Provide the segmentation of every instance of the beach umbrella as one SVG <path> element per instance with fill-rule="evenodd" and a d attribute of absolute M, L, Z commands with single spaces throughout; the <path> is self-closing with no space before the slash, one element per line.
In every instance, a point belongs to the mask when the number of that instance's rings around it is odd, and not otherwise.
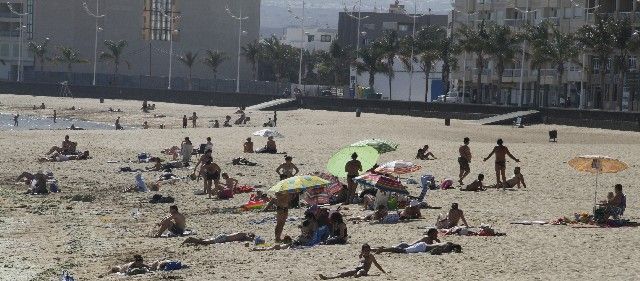
<path fill-rule="evenodd" d="M 306 202 L 310 205 L 316 205 L 329 204 L 330 198 L 341 191 L 343 187 L 342 184 L 337 177 L 327 173 L 316 172 L 311 175 L 317 176 L 330 182 L 330 184 L 326 186 L 321 188 L 311 189 L 306 190 L 302 198 Z"/>
<path fill-rule="evenodd" d="M 330 184 L 330 182 L 321 178 L 316 176 L 305 175 L 303 176 L 296 176 L 283 180 L 279 182 L 267 191 L 276 193 L 281 192 L 288 192 L 295 193 L 303 191 L 309 189 L 321 188 L 326 186 Z"/>
<path fill-rule="evenodd" d="M 597 196 L 598 178 L 599 174 L 604 173 L 617 173 L 625 170 L 629 167 L 627 164 L 617 159 L 612 158 L 607 156 L 595 155 L 585 155 L 572 158 L 568 163 L 571 167 L 578 171 L 591 173 L 596 175 L 595 181 L 594 202 L 594 208 L 597 202 Z"/>
<path fill-rule="evenodd" d="M 411 162 L 399 160 L 400 161 L 395 161 L 384 163 L 374 170 L 379 173 L 390 174 L 406 174 L 415 172 L 421 169 L 422 167 Z"/>
<path fill-rule="evenodd" d="M 284 137 L 283 135 L 276 131 L 272 129 L 262 129 L 264 130 L 260 130 L 253 133 L 254 136 L 269 137 L 273 137 L 280 138 Z"/>
<path fill-rule="evenodd" d="M 383 175 L 368 173 L 355 178 L 354 181 L 359 184 L 366 186 L 371 187 L 387 192 L 392 192 L 401 194 L 410 195 L 406 188 L 401 182 L 393 178 Z"/>
<path fill-rule="evenodd" d="M 379 153 L 373 148 L 369 146 L 365 146 L 355 147 L 349 146 L 343 148 L 334 154 L 329 160 L 327 166 L 327 171 L 331 174 L 337 177 L 342 178 L 346 178 L 347 174 L 345 170 L 345 166 L 347 162 L 351 160 L 351 156 L 354 152 L 358 155 L 358 159 L 361 163 L 363 171 L 370 169 L 376 164 L 379 157 Z"/>
<path fill-rule="evenodd" d="M 368 146 L 372 147 L 377 150 L 380 154 L 383 154 L 389 152 L 394 151 L 397 149 L 398 145 L 390 141 L 382 139 L 377 139 L 373 138 L 375 139 L 371 139 L 363 140 L 352 144 L 349 146 L 357 147 Z"/>

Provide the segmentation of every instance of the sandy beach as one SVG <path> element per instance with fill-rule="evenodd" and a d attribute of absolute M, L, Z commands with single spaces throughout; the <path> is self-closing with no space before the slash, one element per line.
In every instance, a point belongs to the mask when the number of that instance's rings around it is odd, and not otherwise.
<path fill-rule="evenodd" d="M 122 193 L 122 189 L 134 184 L 134 173 L 118 173 L 120 167 L 143 168 L 151 164 L 128 163 L 141 151 L 160 156 L 161 149 L 177 145 L 188 135 L 195 144 L 204 143 L 206 137 L 213 137 L 214 161 L 241 184 L 272 186 L 280 180 L 274 169 L 283 161 L 283 155 L 242 154 L 242 142 L 271 117 L 273 112 L 247 112 L 252 122 L 242 127 L 207 129 L 208 121 L 234 115 L 236 109 L 149 102 L 157 104 L 154 112 L 142 113 L 140 101 L 80 99 L 22 96 L 1 94 L 0 113 L 25 116 L 50 117 L 56 108 L 58 117 L 102 122 L 112 125 L 118 116 L 126 127 L 141 127 L 146 120 L 152 129 L 102 130 L 0 130 L 0 145 L 3 149 L 0 174 L 0 280 L 54 280 L 65 268 L 79 280 L 314 280 L 320 274 L 334 274 L 357 267 L 360 246 L 365 242 L 375 247 L 415 241 L 454 202 L 458 202 L 471 226 L 488 224 L 507 235 L 502 237 L 444 236 L 440 239 L 462 245 L 463 253 L 438 256 L 426 254 L 378 254 L 376 259 L 388 273 L 383 275 L 373 267 L 365 280 L 572 280 L 637 280 L 640 275 L 638 245 L 640 241 L 637 228 L 576 228 L 552 225 L 534 226 L 509 224 L 519 220 L 550 220 L 592 210 L 595 176 L 574 171 L 566 162 L 574 157 L 585 154 L 601 154 L 620 159 L 629 164 L 629 169 L 620 173 L 600 175 L 598 193 L 602 200 L 616 183 L 623 184 L 627 197 L 626 219 L 640 220 L 638 180 L 640 157 L 640 133 L 549 125 L 535 125 L 520 129 L 507 126 L 478 126 L 462 120 L 453 120 L 448 128 L 442 120 L 364 113 L 360 119 L 352 113 L 300 110 L 278 112 L 278 131 L 286 137 L 277 140 L 278 149 L 291 155 L 303 174 L 324 170 L 331 154 L 350 143 L 369 138 L 384 138 L 399 143 L 399 150 L 381 155 L 379 162 L 398 160 L 416 161 L 423 169 L 407 176 L 418 181 L 422 174 L 433 174 L 437 179 L 458 178 L 457 150 L 464 137 L 470 137 L 473 157 L 468 183 L 480 173 L 485 173 L 487 183 L 495 183 L 493 160 L 482 162 L 500 137 L 519 160 L 528 188 L 504 191 L 462 192 L 457 189 L 430 191 L 427 202 L 442 209 L 423 209 L 425 219 L 392 225 L 362 223 L 348 224 L 349 244 L 341 246 L 318 246 L 307 249 L 251 252 L 242 242 L 180 248 L 183 238 L 150 238 L 158 222 L 168 211 L 169 204 L 149 204 L 149 199 L 154 193 Z M 197 231 L 196 237 L 203 238 L 240 231 L 254 232 L 273 244 L 275 223 L 251 224 L 257 220 L 273 217 L 274 213 L 243 212 L 237 213 L 227 211 L 247 202 L 249 194 L 240 194 L 229 200 L 213 200 L 193 194 L 202 188 L 202 181 L 182 181 L 174 185 L 162 187 L 159 193 L 174 197 L 190 228 Z M 148 261 L 164 258 L 177 259 L 189 265 L 188 269 L 129 277 L 107 274 L 108 268 L 128 262 L 134 254 L 141 254 Z M 61 193 L 39 196 L 25 195 L 26 185 L 15 183 L 15 177 L 24 171 L 35 172 L 39 170 L 52 171 L 60 183 Z M 41 164 L 36 160 L 55 145 L 59 145 L 67 133 L 81 150 L 90 150 L 93 160 Z M 426 143 L 438 160 L 414 160 L 416 150 Z M 198 113 L 199 128 L 181 129 L 181 117 Z M 231 165 L 231 159 L 242 156 L 259 164 L 254 167 Z M 360 207 L 352 205 L 342 213 L 349 217 L 364 214 Z M 298 235 L 298 221 L 286 223 L 285 234 Z M 73 195 L 94 195 L 94 202 L 71 201 Z M 548 130 L 558 129 L 558 143 L 548 143 Z M 262 147 L 267 140 L 253 136 L 255 147 Z M 290 211 L 290 217 L 302 217 L 304 208 Z M 145 179 L 157 178 L 159 172 L 144 172 Z M 511 175 L 515 162 L 507 161 L 507 176 Z M 421 191 L 415 184 L 408 187 L 414 196 Z M 176 175 L 187 176 L 191 171 L 178 169 Z M 47 110 L 32 110 L 43 101 Z M 110 107 L 124 112 L 107 112 Z M 163 123 L 168 129 L 156 129 Z M 131 215 L 136 208 L 140 215 Z"/>

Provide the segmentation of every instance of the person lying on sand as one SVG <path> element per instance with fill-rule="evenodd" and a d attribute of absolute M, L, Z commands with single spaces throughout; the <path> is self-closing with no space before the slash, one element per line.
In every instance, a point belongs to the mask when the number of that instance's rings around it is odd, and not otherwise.
<path fill-rule="evenodd" d="M 487 187 L 490 188 L 501 188 L 505 189 L 508 188 L 513 188 L 517 186 L 519 188 L 523 187 L 526 188 L 526 184 L 524 180 L 524 177 L 521 172 L 521 168 L 519 167 L 515 167 L 514 170 L 514 175 L 505 181 L 505 182 L 498 185 L 494 185 Z"/>
<path fill-rule="evenodd" d="M 400 220 L 417 219 L 423 218 L 422 217 L 420 210 L 420 202 L 416 200 L 411 200 L 409 204 L 400 214 Z"/>
<path fill-rule="evenodd" d="M 169 210 L 169 215 L 165 217 L 158 223 L 159 229 L 154 237 L 160 237 L 167 230 L 176 235 L 181 235 L 184 233 L 186 226 L 186 219 L 183 214 L 179 213 L 177 205 L 172 205 Z"/>
<path fill-rule="evenodd" d="M 470 184 L 460 189 L 462 191 L 485 191 L 488 186 L 484 186 L 483 182 L 484 178 L 484 176 L 483 174 L 479 174 L 477 180 L 474 181 Z"/>
<path fill-rule="evenodd" d="M 237 232 L 239 233 L 227 234 L 220 234 L 214 238 L 204 239 L 192 237 L 188 237 L 182 244 L 183 245 L 187 244 L 202 245 L 206 245 L 222 243 L 235 242 L 246 242 L 253 241 L 255 237 L 255 233 L 251 233 Z"/>
<path fill-rule="evenodd" d="M 430 228 L 427 232 L 425 236 L 410 244 L 406 243 L 402 243 L 394 247 L 387 248 L 383 247 L 376 248 L 376 253 L 390 252 L 393 253 L 406 253 L 411 252 L 418 248 L 416 245 L 420 243 L 424 243 L 427 245 L 432 245 L 436 243 L 442 243 L 438 238 L 438 230 L 434 228 Z M 404 250 L 411 248 L 408 252 Z"/>
<path fill-rule="evenodd" d="M 278 242 L 281 243 L 270 247 L 255 247 L 250 250 L 251 251 L 267 251 L 280 250 L 289 249 L 293 247 L 293 239 L 289 236 L 285 236 Z"/>
<path fill-rule="evenodd" d="M 133 259 L 135 261 L 127 263 L 121 266 L 115 266 L 111 268 L 109 273 L 119 273 L 126 274 L 136 269 L 150 271 L 152 267 L 144 263 L 143 257 L 140 255 L 135 255 L 134 254 Z"/>
<path fill-rule="evenodd" d="M 48 155 L 57 152 L 63 154 L 70 154 L 74 152 L 77 145 L 77 143 L 71 142 L 68 135 L 66 135 L 60 147 L 56 146 L 54 146 L 45 154 Z"/>
<path fill-rule="evenodd" d="M 176 146 L 173 146 L 169 148 L 162 151 L 163 154 L 169 155 L 173 156 L 173 160 L 176 161 L 178 158 L 179 153 L 181 152 L 180 148 Z"/>
<path fill-rule="evenodd" d="M 449 211 L 448 215 L 444 218 L 438 216 L 436 226 L 439 229 L 446 229 L 458 226 L 459 221 L 462 221 L 465 227 L 469 227 L 469 226 L 464 216 L 464 211 L 460 210 L 457 203 L 453 203 Z"/>
<path fill-rule="evenodd" d="M 388 215 L 388 213 L 387 208 L 383 205 L 379 205 L 374 213 L 365 216 L 348 218 L 348 221 L 353 221 L 351 222 L 357 223 L 363 221 L 379 221 L 381 220 Z"/>
<path fill-rule="evenodd" d="M 155 160 L 154 162 L 155 164 L 154 165 L 150 167 L 146 167 L 147 170 L 150 171 L 159 171 L 163 170 L 162 160 L 158 157 L 155 157 L 154 160 Z"/>
<path fill-rule="evenodd" d="M 403 254 L 416 253 L 422 253 L 427 252 L 433 255 L 439 255 L 445 253 L 452 253 L 450 252 L 461 253 L 463 248 L 459 245 L 450 242 L 433 244 L 430 245 L 424 242 L 420 242 L 403 249 L 399 248 L 381 248 L 376 250 L 382 252 L 399 253 Z"/>
<path fill-rule="evenodd" d="M 353 277 L 358 278 L 358 277 L 367 276 L 372 264 L 376 266 L 381 272 L 386 273 L 377 261 L 375 257 L 371 252 L 371 247 L 367 244 L 362 244 L 361 251 L 359 256 L 360 260 L 359 265 L 353 270 L 347 271 L 339 274 L 335 276 L 326 276 L 322 274 L 319 274 L 319 278 L 323 280 L 334 279 L 349 277 Z"/>
<path fill-rule="evenodd" d="M 91 159 L 89 152 L 90 151 L 85 151 L 78 155 L 66 155 L 56 152 L 47 157 L 42 157 L 37 160 L 40 162 L 61 162 L 75 160 L 84 160 Z"/>
<path fill-rule="evenodd" d="M 47 193 L 46 185 L 49 178 L 41 171 L 36 172 L 38 173 L 32 174 L 28 172 L 24 172 L 17 177 L 16 181 L 19 182 L 24 179 L 25 184 L 31 186 L 32 184 L 36 187 L 32 190 L 30 187 L 27 193 Z"/>

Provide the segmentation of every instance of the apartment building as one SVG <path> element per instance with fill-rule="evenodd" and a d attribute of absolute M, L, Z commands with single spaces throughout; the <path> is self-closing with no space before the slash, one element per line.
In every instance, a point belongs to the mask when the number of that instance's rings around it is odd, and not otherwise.
<path fill-rule="evenodd" d="M 301 27 L 287 27 L 282 41 L 283 43 L 300 49 L 301 43 L 305 50 L 314 51 L 321 51 L 319 50 L 329 51 L 331 45 L 337 38 L 338 29 L 313 27 L 305 27 L 304 34 Z"/>
<path fill-rule="evenodd" d="M 33 57 L 29 55 L 26 46 L 27 42 L 33 37 L 33 17 L 32 13 L 34 0 L 28 0 L 24 1 L 16 0 L 10 0 L 0 4 L 0 79 L 5 80 L 9 78 L 11 72 L 17 73 L 17 69 L 29 69 L 33 67 Z"/>
<path fill-rule="evenodd" d="M 601 88 L 593 82 L 602 64 L 589 54 L 580 57 L 581 64 L 568 62 L 562 80 L 563 88 L 555 89 L 559 75 L 553 65 L 548 65 L 541 69 L 541 87 L 539 97 L 534 97 L 534 90 L 538 74 L 536 70 L 529 69 L 529 63 L 520 53 L 515 62 L 509 64 L 503 74 L 503 84 L 500 101 L 495 93 L 498 76 L 494 68 L 494 64 L 489 59 L 482 75 L 483 89 L 477 89 L 475 84 L 477 72 L 476 59 L 472 54 L 463 54 L 458 62 L 459 68 L 452 73 L 452 78 L 456 80 L 455 85 L 460 92 L 466 92 L 467 101 L 499 104 L 522 105 L 531 105 L 536 101 L 541 105 L 612 109 L 616 107 L 618 97 L 613 94 L 607 94 L 602 104 L 594 104 L 593 100 L 600 100 Z M 637 1 L 633 0 L 455 0 L 452 4 L 452 10 L 449 14 L 449 29 L 452 33 L 464 24 L 478 28 L 484 20 L 511 27 L 515 31 L 520 31 L 524 23 L 537 24 L 547 20 L 555 25 L 563 32 L 574 32 L 584 25 L 594 23 L 596 14 L 618 18 L 626 18 L 640 22 L 640 13 Z M 631 96 L 630 91 L 636 90 L 626 86 L 623 98 L 623 108 L 629 108 L 632 101 L 627 100 Z M 635 55 L 629 60 L 633 70 L 637 70 Z M 524 67 L 520 68 L 524 59 Z"/>
<path fill-rule="evenodd" d="M 58 46 L 75 48 L 88 63 L 73 65 L 73 73 L 83 73 L 82 78 L 93 72 L 95 42 L 97 37 L 97 54 L 105 50 L 103 42 L 107 40 L 126 40 L 128 44 L 123 53 L 119 74 L 161 77 L 167 77 L 169 73 L 171 40 L 173 42 L 172 77 L 187 77 L 192 71 L 193 78 L 209 78 L 213 76 L 211 70 L 198 61 L 191 71 L 179 61 L 178 57 L 187 52 L 200 53 L 199 60 L 204 56 L 204 50 L 211 49 L 224 52 L 229 59 L 225 60 L 219 68 L 218 77 L 222 79 L 235 79 L 237 70 L 238 30 L 238 20 L 234 19 L 226 10 L 236 15 L 242 14 L 245 19 L 242 24 L 243 29 L 241 43 L 243 45 L 258 39 L 260 23 L 260 0 L 12 0 L 15 4 L 14 9 L 20 11 L 24 10 L 30 14 L 23 17 L 26 34 L 23 40 L 27 41 L 43 42 L 46 38 L 50 38 L 49 51 L 51 56 L 58 52 Z M 16 71 L 15 57 L 18 39 L 16 30 L 19 19 L 9 12 L 6 4 L 0 4 L 0 57 Z M 114 71 L 114 65 L 108 61 L 97 60 L 96 71 L 105 78 Z M 250 64 L 242 57 L 240 67 L 240 78 L 248 80 L 252 77 Z M 58 72 L 67 72 L 66 66 L 47 62 L 43 71 Z M 27 53 L 24 64 L 26 69 L 33 64 L 32 54 Z M 97 19 L 90 14 L 104 16 Z M 99 30 L 96 36 L 96 24 Z"/>

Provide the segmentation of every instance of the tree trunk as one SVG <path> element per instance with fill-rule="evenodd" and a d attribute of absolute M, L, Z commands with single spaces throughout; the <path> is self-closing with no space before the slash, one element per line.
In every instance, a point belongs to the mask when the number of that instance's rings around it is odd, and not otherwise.
<path fill-rule="evenodd" d="M 556 100 L 556 104 L 559 108 L 560 106 L 560 99 L 565 93 L 563 85 L 563 72 L 564 72 L 562 68 L 558 68 L 557 71 L 558 80 L 556 84 L 557 91 Z M 565 97 L 565 105 L 567 99 Z"/>
<path fill-rule="evenodd" d="M 537 69 L 537 73 L 535 89 L 534 103 L 536 107 L 541 107 L 540 96 L 541 72 L 541 68 L 539 68 Z"/>
<path fill-rule="evenodd" d="M 428 102 L 429 98 L 429 81 L 431 66 L 431 62 L 427 62 L 429 63 L 425 63 L 424 67 L 425 77 L 425 102 Z"/>
<path fill-rule="evenodd" d="M 497 101 L 496 103 L 497 105 L 501 105 L 502 103 L 502 98 L 501 100 L 502 94 L 501 89 L 502 91 L 503 77 L 504 67 L 500 67 L 497 69 L 498 75 L 497 87 L 496 94 Z M 505 106 L 507 103 L 508 102 L 505 102 Z"/>
<path fill-rule="evenodd" d="M 476 99 L 479 99 L 483 104 L 484 100 L 482 94 L 482 83 L 481 79 L 482 77 L 482 73 L 484 69 L 484 63 L 482 62 L 483 58 L 479 55 L 478 54 L 477 65 L 478 71 L 477 75 L 476 88 L 477 91 L 476 96 L 477 94 Z"/>
<path fill-rule="evenodd" d="M 44 60 L 44 58 L 41 58 L 40 61 L 40 72 L 43 72 Z"/>
<path fill-rule="evenodd" d="M 393 79 L 391 75 L 389 74 L 388 78 L 389 90 L 389 100 L 392 100 L 392 81 Z"/>
<path fill-rule="evenodd" d="M 188 89 L 191 90 L 192 90 L 192 67 L 189 67 L 188 85 Z"/>
<path fill-rule="evenodd" d="M 375 76 L 375 72 L 369 72 L 369 86 L 371 90 L 374 90 Z"/>
<path fill-rule="evenodd" d="M 619 81 L 620 82 L 616 84 L 619 85 L 618 92 L 618 107 L 619 111 L 623 111 L 623 102 L 624 88 L 626 80 L 626 71 L 627 70 L 623 69 L 620 74 Z"/>

